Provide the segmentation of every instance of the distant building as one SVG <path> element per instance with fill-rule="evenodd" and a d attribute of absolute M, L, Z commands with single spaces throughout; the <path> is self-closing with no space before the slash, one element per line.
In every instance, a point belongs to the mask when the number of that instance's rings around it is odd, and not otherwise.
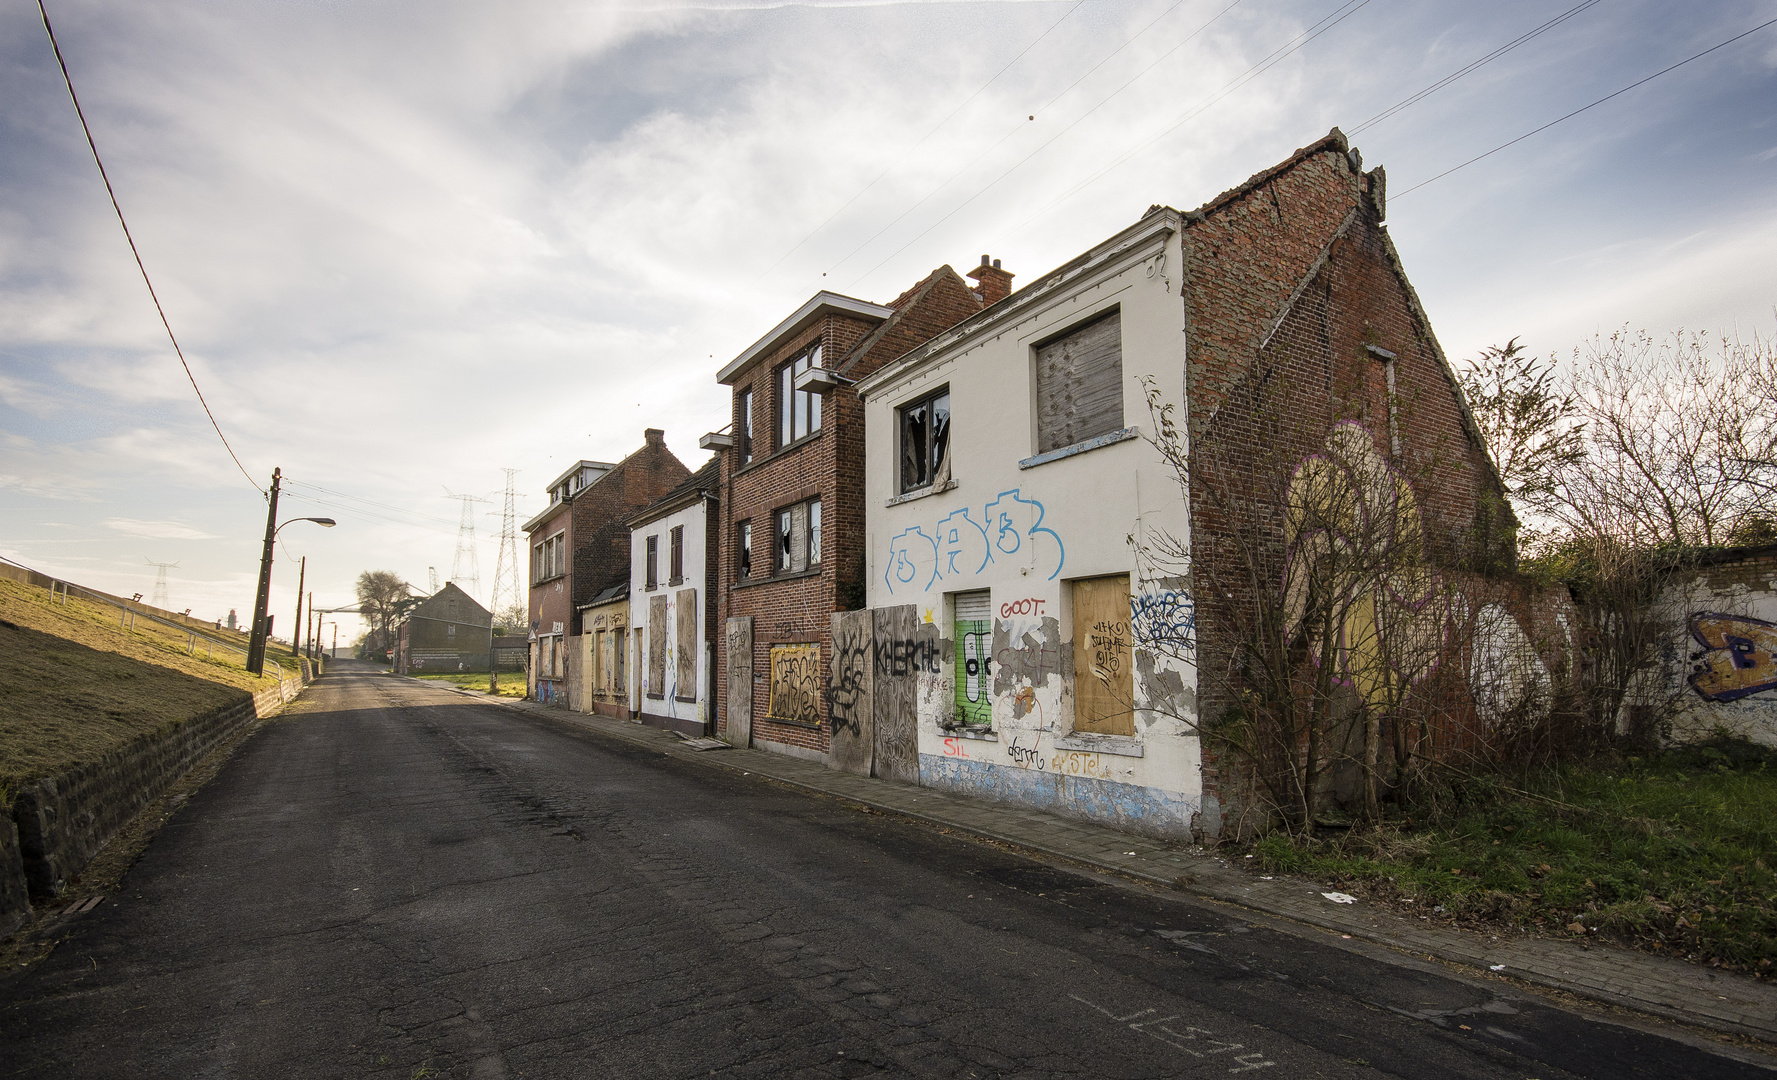
<path fill-rule="evenodd" d="M 405 617 L 396 630 L 395 671 L 402 674 L 420 674 L 456 671 L 487 671 L 490 653 L 492 615 L 451 581 L 447 583 L 438 592 L 416 605 Z"/>
<path fill-rule="evenodd" d="M 628 719 L 632 717 L 630 675 L 635 665 L 630 662 L 629 615 L 630 582 L 625 580 L 597 594 L 591 603 L 580 608 L 581 633 L 579 639 L 582 652 L 581 672 L 584 686 L 582 711 Z"/>
<path fill-rule="evenodd" d="M 631 699 L 631 708 L 643 723 L 701 736 L 715 730 L 715 696 L 713 691 L 719 527 L 718 462 L 713 458 L 686 482 L 632 520 L 629 628 L 643 662 L 636 664 L 638 696 Z"/>

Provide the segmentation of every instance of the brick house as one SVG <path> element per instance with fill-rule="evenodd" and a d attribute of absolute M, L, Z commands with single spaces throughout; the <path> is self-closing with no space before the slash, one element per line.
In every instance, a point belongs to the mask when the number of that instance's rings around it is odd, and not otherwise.
<path fill-rule="evenodd" d="M 1475 724 L 1476 624 L 1509 646 L 1530 676 L 1563 662 L 1535 632 L 1559 621 L 1511 586 L 1514 527 L 1492 464 L 1383 225 L 1383 171 L 1367 171 L 1338 130 L 1190 213 L 1156 205 L 1131 226 L 867 376 L 857 386 L 867 417 L 868 612 L 834 618 L 843 647 L 827 684 L 833 765 L 902 775 L 912 757 L 920 783 L 1163 835 L 1214 838 L 1253 790 L 1250 774 L 1219 756 L 1204 732 L 1240 717 L 1246 628 L 1266 602 L 1285 610 L 1298 589 L 1363 542 L 1401 553 L 1388 575 L 1352 585 L 1333 676 L 1353 714 L 1386 687 L 1398 712 L 1424 698 L 1461 699 L 1458 724 Z M 1345 536 L 1303 524 L 1338 517 L 1312 501 L 1349 488 Z M 1329 765 L 1317 797 L 1350 780 Z"/>
<path fill-rule="evenodd" d="M 691 478 L 631 520 L 631 571 L 627 627 L 636 644 L 635 684 L 629 708 L 642 723 L 702 737 L 714 730 L 717 707 L 714 685 L 720 520 L 717 458 L 710 459 Z M 592 655 L 598 658 L 601 674 L 604 657 L 595 642 Z"/>
<path fill-rule="evenodd" d="M 705 446 L 719 451 L 722 519 L 718 560 L 718 624 L 725 629 L 718 647 L 717 680 L 724 700 L 719 727 L 730 741 L 803 757 L 821 757 L 828 751 L 823 667 L 830 656 L 830 616 L 864 605 L 863 412 L 849 383 L 1006 294 L 1011 274 L 986 262 L 970 274 L 981 284 L 972 289 L 949 265 L 940 268 L 885 306 L 823 290 L 720 370 L 718 380 L 732 389 L 732 423 L 728 434 L 706 437 Z M 797 390 L 797 377 L 812 369 L 829 380 L 823 385 Z"/>
<path fill-rule="evenodd" d="M 487 671 L 490 651 L 492 615 L 453 582 L 447 582 L 438 592 L 415 605 L 404 617 L 396 633 L 395 671 L 401 674 L 455 671 Z"/>
<path fill-rule="evenodd" d="M 531 698 L 585 711 L 586 703 L 580 700 L 584 680 L 577 677 L 581 659 L 579 611 L 603 591 L 629 577 L 629 517 L 689 478 L 690 472 L 666 446 L 663 430 L 651 428 L 644 431 L 644 445 L 616 464 L 583 460 L 562 474 L 549 487 L 550 505 L 524 524 L 531 551 L 529 609 L 531 650 L 528 692 Z"/>

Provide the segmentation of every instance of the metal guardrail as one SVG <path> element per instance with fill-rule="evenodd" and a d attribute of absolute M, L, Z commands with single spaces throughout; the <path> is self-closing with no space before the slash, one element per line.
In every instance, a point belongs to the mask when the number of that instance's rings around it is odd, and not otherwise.
<path fill-rule="evenodd" d="M 216 647 L 239 653 L 245 658 L 248 654 L 247 647 L 202 632 L 188 625 L 157 615 L 145 607 L 132 607 L 130 602 L 44 573 L 9 558 L 0 555 L 0 561 L 27 571 L 49 581 L 49 588 L 52 599 L 59 594 L 64 605 L 71 589 L 85 599 L 121 610 L 120 623 L 127 629 L 133 629 L 134 619 L 138 616 L 157 624 L 188 635 L 188 655 L 195 655 L 195 645 L 200 638 L 207 643 L 207 656 Z M 276 677 L 280 685 L 284 679 L 283 667 L 274 659 L 268 655 L 266 661 L 276 669 Z"/>

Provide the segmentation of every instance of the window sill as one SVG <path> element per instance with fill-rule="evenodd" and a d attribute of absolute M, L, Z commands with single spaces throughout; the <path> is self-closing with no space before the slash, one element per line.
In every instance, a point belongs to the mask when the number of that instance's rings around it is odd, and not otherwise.
<path fill-rule="evenodd" d="M 650 592 L 657 591 L 660 587 L 658 583 L 650 583 L 644 585 L 643 590 L 645 592 Z"/>
<path fill-rule="evenodd" d="M 685 579 L 681 577 L 669 579 L 667 583 L 666 583 L 668 587 L 675 587 L 684 583 Z"/>
<path fill-rule="evenodd" d="M 762 718 L 770 723 L 817 731 L 823 726 L 817 722 L 811 722 L 794 719 L 775 717 L 768 714 Z"/>
<path fill-rule="evenodd" d="M 997 743 L 999 740 L 996 732 L 989 728 L 956 727 L 945 729 L 945 737 L 958 737 L 972 740 Z"/>
<path fill-rule="evenodd" d="M 731 590 L 755 587 L 773 583 L 821 576 L 822 568 L 818 566 L 808 570 L 796 572 L 786 572 L 767 577 L 750 578 L 745 580 L 731 583 Z"/>
<path fill-rule="evenodd" d="M 1117 443 L 1139 437 L 1138 428 L 1128 427 L 1122 429 L 1104 434 L 1069 446 L 1063 447 L 1021 460 L 1018 464 L 1020 469 L 1027 469 Z"/>
<path fill-rule="evenodd" d="M 553 576 L 542 578 L 532 582 L 531 587 L 536 588 L 567 577 L 565 572 Z"/>
<path fill-rule="evenodd" d="M 1107 735 L 1077 732 L 1053 739 L 1053 745 L 1059 750 L 1079 751 L 1139 758 L 1144 756 L 1142 740 L 1129 736 Z"/>
<path fill-rule="evenodd" d="M 646 692 L 644 696 L 649 699 L 659 701 L 664 701 L 665 699 L 664 695 L 651 692 Z"/>
<path fill-rule="evenodd" d="M 674 702 L 692 704 L 696 703 L 698 699 L 694 696 L 688 697 L 674 695 Z"/>
<path fill-rule="evenodd" d="M 891 507 L 935 495 L 955 489 L 958 485 L 956 479 L 950 479 L 941 484 L 915 489 L 886 500 L 883 506 Z"/>
<path fill-rule="evenodd" d="M 756 454 L 750 462 L 736 469 L 733 475 L 737 477 L 764 466 L 781 457 L 819 440 L 826 430 L 824 427 L 819 430 L 767 453 L 762 455 Z"/>

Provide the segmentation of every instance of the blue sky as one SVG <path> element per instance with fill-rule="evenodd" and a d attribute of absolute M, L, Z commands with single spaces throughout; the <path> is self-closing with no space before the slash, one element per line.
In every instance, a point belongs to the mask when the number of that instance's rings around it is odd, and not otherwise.
<path fill-rule="evenodd" d="M 449 577 L 459 512 L 446 491 L 498 497 L 503 467 L 520 468 L 520 520 L 543 505 L 542 487 L 577 458 L 618 459 L 654 425 L 693 468 L 698 435 L 726 422 L 727 402 L 713 372 L 819 287 L 884 301 L 942 263 L 967 271 L 987 251 L 1028 281 L 1127 224 L 1154 202 L 1194 207 L 1338 125 L 1347 130 L 1579 3 L 1290 0 L 1109 0 L 967 3 L 94 3 L 59 0 L 49 10 L 126 214 L 194 371 L 246 466 L 262 483 L 275 464 L 299 482 L 285 512 L 336 516 L 340 528 L 285 530 L 272 610 L 292 608 L 295 556 L 308 555 L 318 603 L 343 605 L 360 570 L 390 568 L 423 587 L 429 566 Z M 1768 28 L 1418 191 L 1407 187 L 1777 15 L 1771 0 L 1686 4 L 1601 0 L 1459 81 L 1353 137 L 1368 163 L 1389 170 L 1389 227 L 1448 354 L 1457 359 L 1516 335 L 1544 354 L 1618 327 L 1777 331 L 1777 26 Z M 15 2 L 0 14 L 0 555 L 101 588 L 148 593 L 155 561 L 169 561 L 172 604 L 210 618 L 250 608 L 264 504 L 217 443 L 161 330 L 94 169 L 34 7 Z M 498 518 L 477 517 L 482 600 L 494 578 Z M 1339 21 L 1247 82 L 1251 69 L 1329 17 Z"/>

